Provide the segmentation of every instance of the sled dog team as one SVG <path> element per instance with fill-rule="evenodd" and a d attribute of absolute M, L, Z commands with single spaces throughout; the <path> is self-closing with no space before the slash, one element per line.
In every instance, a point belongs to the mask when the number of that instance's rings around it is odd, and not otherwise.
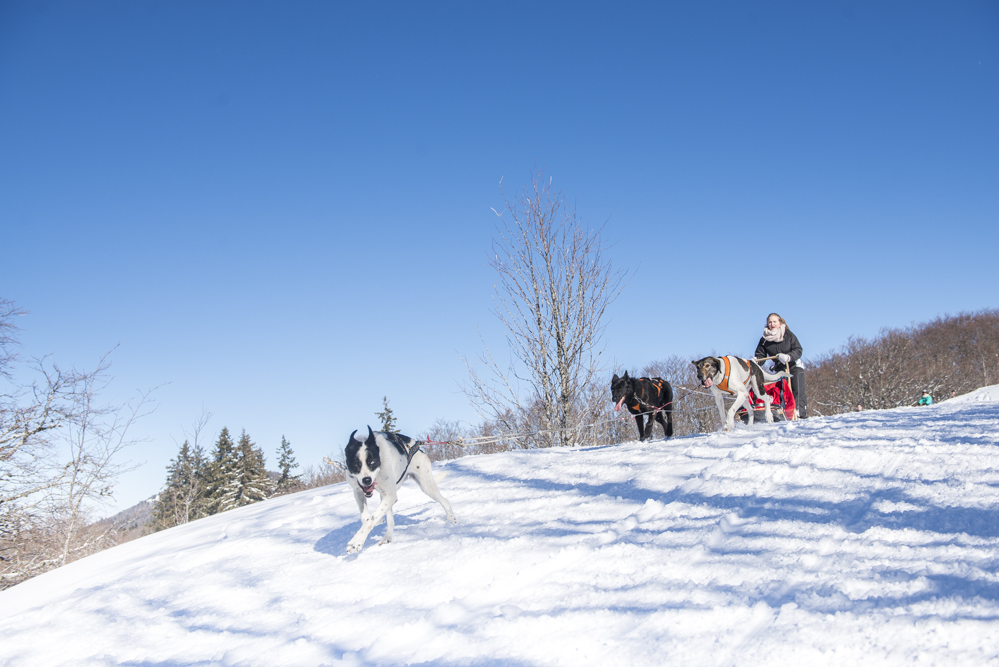
<path fill-rule="evenodd" d="M 757 346 L 754 359 L 746 360 L 735 356 L 707 357 L 692 362 L 696 369 L 698 382 L 712 393 L 721 423 L 720 431 L 734 429 L 735 414 L 745 406 L 749 425 L 753 425 L 754 413 L 750 390 L 765 403 L 765 421 L 772 423 L 771 398 L 764 388 L 764 383 L 776 382 L 784 378 L 789 379 L 798 417 L 807 417 L 804 370 L 801 363 L 802 348 L 797 338 L 788 328 L 785 320 L 776 312 L 768 315 L 766 326 Z M 637 422 L 640 441 L 651 437 L 655 420 L 662 424 L 666 437 L 672 436 L 673 389 L 667 381 L 660 378 L 630 378 L 626 371 L 623 377 L 614 374 L 611 383 L 611 390 L 616 412 L 624 404 Z M 774 374 L 765 371 L 757 360 L 774 360 Z M 735 400 L 727 412 L 724 407 L 725 393 Z M 647 417 L 647 425 L 643 423 L 643 416 Z"/>
<path fill-rule="evenodd" d="M 427 495 L 441 504 L 450 523 L 458 523 L 449 503 L 440 493 L 432 472 L 430 459 L 414 439 L 396 433 L 374 432 L 369 426 L 367 436 L 360 438 L 354 430 L 344 450 L 349 480 L 361 517 L 361 527 L 348 542 L 347 553 L 355 553 L 361 550 L 370 532 L 384 519 L 388 525 L 380 545 L 392 541 L 394 524 L 393 511 L 398 488 L 405 478 L 412 478 Z M 754 407 L 750 400 L 749 389 L 764 400 L 766 422 L 772 423 L 771 399 L 764 389 L 764 383 L 789 378 L 800 416 L 805 417 L 804 374 L 800 364 L 802 348 L 779 314 L 771 313 L 755 354 L 757 359 L 770 358 L 775 360 L 775 374 L 767 373 L 756 360 L 746 360 L 735 356 L 707 357 L 693 362 L 701 385 L 711 390 L 724 430 L 733 430 L 736 412 L 744 405 L 747 409 L 749 424 L 753 424 Z M 669 383 L 661 378 L 630 378 L 626 371 L 623 377 L 612 376 L 611 391 L 615 412 L 625 405 L 637 422 L 640 440 L 651 438 L 655 422 L 661 423 L 667 438 L 673 435 L 672 413 L 673 391 Z M 374 511 L 368 509 L 368 501 L 376 489 L 381 499 Z M 726 392 L 735 398 L 727 413 L 723 405 Z"/>

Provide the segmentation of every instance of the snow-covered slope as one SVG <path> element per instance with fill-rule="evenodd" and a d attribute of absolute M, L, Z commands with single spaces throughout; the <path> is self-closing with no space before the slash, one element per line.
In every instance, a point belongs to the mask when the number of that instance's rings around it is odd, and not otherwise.
<path fill-rule="evenodd" d="M 343 484 L 253 505 L 129 543 L 36 578 L 0 594 L 0 664 L 9 665 L 529 665 L 718 665 L 999 664 L 999 387 L 929 407 L 859 413 L 651 443 L 584 449 L 535 451 L 467 458 L 438 468 L 448 472 L 440 485 L 460 518 L 457 527 L 445 524 L 443 510 L 409 483 L 401 490 L 394 543 L 377 547 L 384 523 L 359 555 L 345 556 L 345 546 L 359 523 L 353 499 Z"/>

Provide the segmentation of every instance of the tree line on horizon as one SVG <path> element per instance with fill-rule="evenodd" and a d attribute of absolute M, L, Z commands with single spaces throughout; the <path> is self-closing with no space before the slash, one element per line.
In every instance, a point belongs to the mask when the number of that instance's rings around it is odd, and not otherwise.
<path fill-rule="evenodd" d="M 163 489 L 157 494 L 147 532 L 154 532 L 281 495 L 294 492 L 304 487 L 299 476 L 291 472 L 298 467 L 290 444 L 283 435 L 278 450 L 279 475 L 275 481 L 266 470 L 264 453 L 243 429 L 238 441 L 234 442 L 227 427 L 222 427 L 211 452 L 206 454 L 195 437 L 193 446 L 188 439 L 183 442 L 177 455 L 167 467 L 167 478 Z"/>

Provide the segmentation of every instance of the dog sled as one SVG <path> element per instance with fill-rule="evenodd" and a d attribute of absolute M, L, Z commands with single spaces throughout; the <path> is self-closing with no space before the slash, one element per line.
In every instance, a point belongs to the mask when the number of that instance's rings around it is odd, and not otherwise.
<path fill-rule="evenodd" d="M 764 390 L 770 398 L 771 410 L 774 421 L 782 420 L 791 421 L 797 419 L 796 405 L 788 377 L 782 377 L 778 380 L 770 383 L 764 383 Z M 754 409 L 754 420 L 765 420 L 765 402 L 762 396 L 759 396 L 749 387 L 750 400 Z M 737 417 L 741 419 L 744 423 L 748 423 L 748 416 L 745 406 L 737 412 Z M 758 363 L 773 359 L 777 357 L 767 357 L 762 359 L 755 359 Z"/>

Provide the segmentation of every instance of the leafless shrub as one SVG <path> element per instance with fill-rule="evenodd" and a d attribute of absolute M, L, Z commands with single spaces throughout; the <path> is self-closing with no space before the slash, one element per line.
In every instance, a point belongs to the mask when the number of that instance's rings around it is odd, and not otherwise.
<path fill-rule="evenodd" d="M 322 461 L 314 465 L 307 466 L 301 476 L 302 489 L 311 489 L 347 481 L 346 480 L 347 472 L 345 463 L 340 458 L 325 457 Z"/>
<path fill-rule="evenodd" d="M 583 396 L 581 421 L 584 427 L 579 435 L 578 444 L 594 446 L 627 442 L 636 438 L 636 431 L 634 419 L 623 411 L 619 414 L 612 411 L 613 403 L 610 398 L 610 381 L 608 377 L 599 377 L 590 382 Z"/>
<path fill-rule="evenodd" d="M 459 458 L 469 453 L 476 453 L 474 447 L 470 450 L 465 446 L 456 443 L 462 441 L 473 433 L 470 429 L 463 427 L 459 421 L 453 421 L 440 418 L 426 431 L 416 438 L 426 443 L 420 447 L 432 461 L 445 461 Z"/>

